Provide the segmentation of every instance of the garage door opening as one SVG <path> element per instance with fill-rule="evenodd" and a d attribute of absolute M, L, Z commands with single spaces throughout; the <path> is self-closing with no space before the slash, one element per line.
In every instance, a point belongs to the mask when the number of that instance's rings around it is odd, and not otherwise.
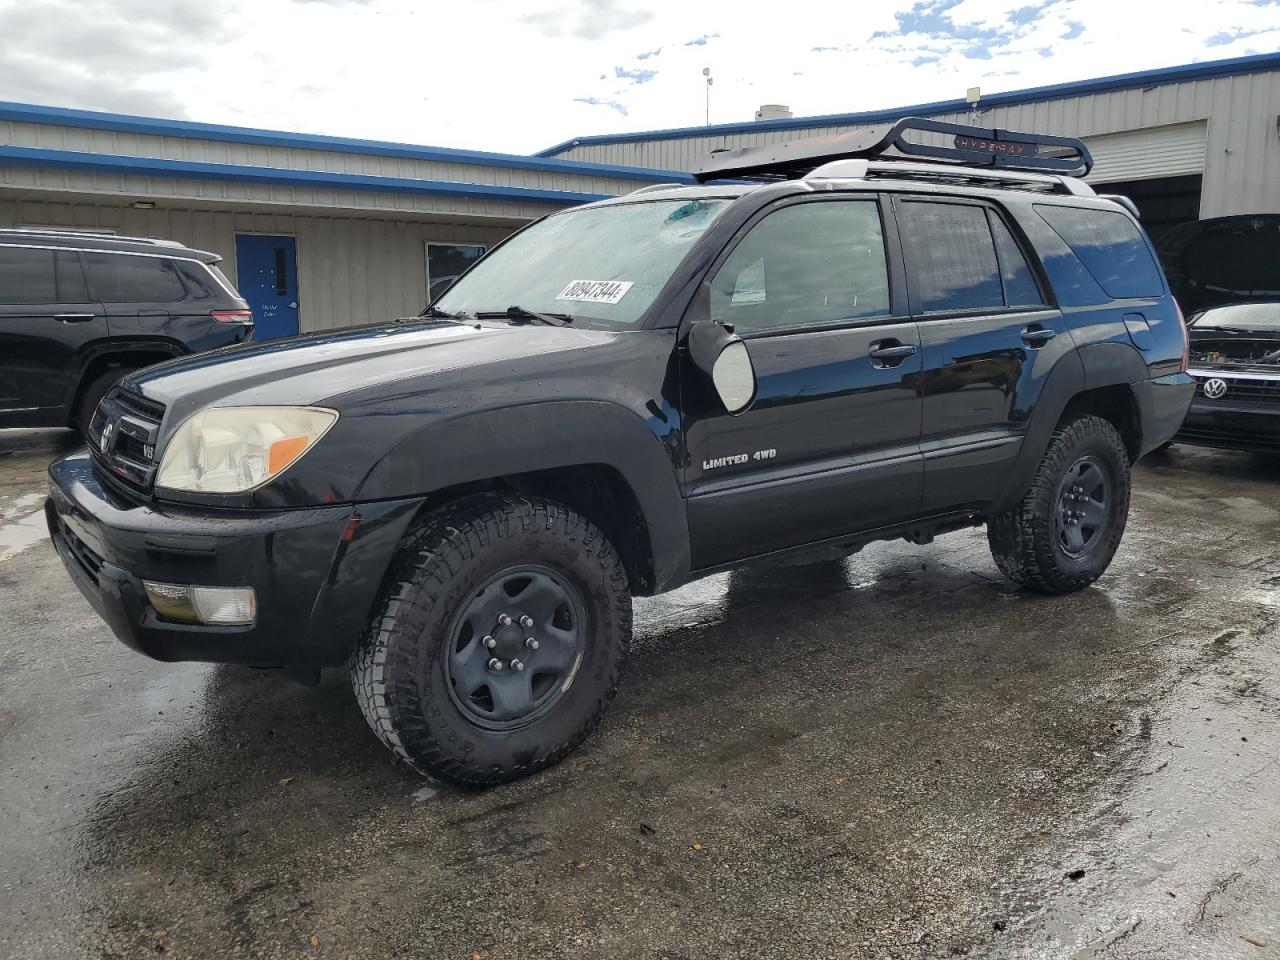
<path fill-rule="evenodd" d="M 1199 219 L 1202 175 L 1189 175 L 1091 184 L 1099 194 L 1118 194 L 1129 197 L 1138 207 L 1143 225 L 1153 242 L 1158 242 L 1172 227 Z"/>

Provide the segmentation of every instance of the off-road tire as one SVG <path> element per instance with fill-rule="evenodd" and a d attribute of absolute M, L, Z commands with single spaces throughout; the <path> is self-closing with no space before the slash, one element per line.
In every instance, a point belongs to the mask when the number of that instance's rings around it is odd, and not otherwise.
<path fill-rule="evenodd" d="M 1130 499 L 1130 465 L 1124 442 L 1113 424 L 1096 416 L 1083 416 L 1059 425 L 1052 435 L 1027 492 L 1016 508 L 992 518 L 987 525 L 988 540 L 993 557 L 1000 571 L 1013 582 L 1044 593 L 1063 594 L 1079 591 L 1095 582 L 1106 571 L 1124 534 Z M 1083 456 L 1094 456 L 1109 474 L 1112 491 L 1109 513 L 1099 541 L 1090 552 L 1079 558 L 1070 557 L 1060 543 L 1054 529 L 1060 485 L 1067 470 Z"/>
<path fill-rule="evenodd" d="M 116 382 L 129 371 L 125 369 L 113 369 L 97 376 L 82 389 L 76 406 L 74 425 L 82 437 L 86 437 L 94 413 L 100 401 Z"/>
<path fill-rule="evenodd" d="M 599 721 L 619 685 L 631 642 L 632 612 L 627 574 L 615 549 L 596 526 L 563 505 L 549 500 L 494 495 L 469 496 L 428 515 L 408 536 L 392 566 L 368 630 L 351 658 L 353 691 L 366 718 L 379 739 L 416 772 L 475 788 L 515 780 L 558 762 L 583 742 Z M 461 608 L 480 586 L 509 566 L 532 562 L 554 570 L 575 586 L 585 607 L 585 646 L 577 672 L 550 711 L 518 729 L 495 731 L 476 726 L 451 695 L 444 672 L 445 645 L 451 644 L 450 627 Z"/>

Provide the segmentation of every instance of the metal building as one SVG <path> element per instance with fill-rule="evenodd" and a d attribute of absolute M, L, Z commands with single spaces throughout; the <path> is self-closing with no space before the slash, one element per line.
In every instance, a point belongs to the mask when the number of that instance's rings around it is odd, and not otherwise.
<path fill-rule="evenodd" d="M 676 170 L 695 170 L 711 150 L 763 144 L 860 129 L 914 115 L 986 127 L 1084 137 L 1096 161 L 1088 181 L 1113 193 L 1125 193 L 1135 200 L 1153 237 L 1179 222 L 1242 213 L 1280 213 L 1280 52 L 1149 71 L 984 96 L 973 110 L 966 100 L 952 100 L 860 113 L 757 121 L 574 139 L 542 151 L 539 156 Z"/>
<path fill-rule="evenodd" d="M 483 250 L 521 225 L 552 210 L 626 192 L 681 175 L 610 165 L 268 131 L 0 102 L 0 226 L 71 228 L 168 238 L 223 255 L 223 267 L 254 308 L 264 332 L 276 334 L 337 328 L 414 313 Z"/>

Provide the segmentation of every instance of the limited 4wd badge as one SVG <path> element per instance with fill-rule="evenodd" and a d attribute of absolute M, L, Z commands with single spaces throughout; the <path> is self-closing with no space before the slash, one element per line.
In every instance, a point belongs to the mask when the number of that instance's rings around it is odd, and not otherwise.
<path fill-rule="evenodd" d="M 752 460 L 759 461 L 771 460 L 777 458 L 777 449 L 759 450 L 751 454 L 739 454 L 703 460 L 703 470 L 708 471 L 728 466 L 744 464 Z"/>
<path fill-rule="evenodd" d="M 634 284 L 629 281 L 611 281 L 577 280 L 570 283 L 556 296 L 555 300 L 617 304 Z"/>

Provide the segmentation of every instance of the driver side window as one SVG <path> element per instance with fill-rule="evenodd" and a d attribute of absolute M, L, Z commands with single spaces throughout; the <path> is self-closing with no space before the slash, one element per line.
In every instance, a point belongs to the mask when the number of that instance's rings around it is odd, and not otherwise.
<path fill-rule="evenodd" d="M 738 334 L 890 315 L 889 282 L 879 208 L 875 200 L 828 200 L 800 203 L 781 208 L 756 224 L 720 268 L 711 283 L 711 313 L 713 320 L 733 324 Z"/>

